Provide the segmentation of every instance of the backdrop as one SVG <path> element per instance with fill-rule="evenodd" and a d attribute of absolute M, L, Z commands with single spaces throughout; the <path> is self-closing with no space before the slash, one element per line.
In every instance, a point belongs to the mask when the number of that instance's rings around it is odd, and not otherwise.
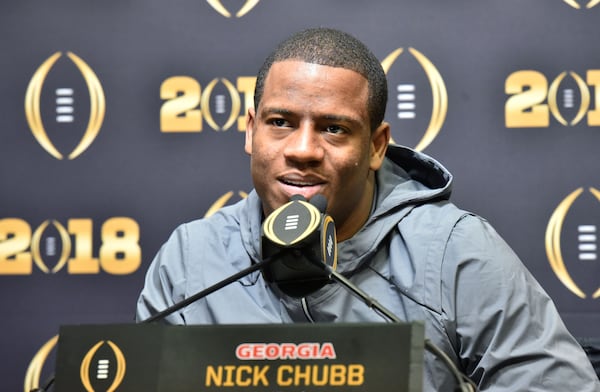
<path fill-rule="evenodd" d="M 600 334 L 600 268 L 597 255 L 600 197 L 598 146 L 600 142 L 600 33 L 598 0 L 407 1 L 293 0 L 135 0 L 108 2 L 65 0 L 43 1 L 2 1 L 0 16 L 0 305 L 2 316 L 0 340 L 0 382 L 3 390 L 18 391 L 32 386 L 52 372 L 56 335 L 61 324 L 132 322 L 136 300 L 151 259 L 176 226 L 239 200 L 251 189 L 248 158 L 243 151 L 244 115 L 251 103 L 256 71 L 275 44 L 294 31 L 313 26 L 331 26 L 350 32 L 368 44 L 388 72 L 390 92 L 387 114 L 395 142 L 417 148 L 439 159 L 456 177 L 454 202 L 489 219 L 551 295 L 574 336 L 597 339 Z"/>

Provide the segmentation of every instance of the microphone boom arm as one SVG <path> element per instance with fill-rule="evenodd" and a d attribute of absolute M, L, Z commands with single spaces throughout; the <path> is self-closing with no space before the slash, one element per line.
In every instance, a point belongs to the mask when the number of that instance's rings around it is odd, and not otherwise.
<path fill-rule="evenodd" d="M 277 253 L 272 256 L 255 263 L 233 275 L 230 276 L 183 300 L 144 320 L 140 323 L 150 323 L 164 318 L 180 309 L 185 307 L 194 302 L 230 284 L 251 273 L 261 269 L 275 260 L 280 255 Z"/>
<path fill-rule="evenodd" d="M 369 308 L 373 309 L 384 316 L 390 321 L 396 323 L 400 323 L 401 320 L 376 300 L 351 282 L 341 274 L 336 271 L 329 265 L 322 263 L 322 265 L 326 270 L 332 280 L 336 281 L 362 300 Z"/>

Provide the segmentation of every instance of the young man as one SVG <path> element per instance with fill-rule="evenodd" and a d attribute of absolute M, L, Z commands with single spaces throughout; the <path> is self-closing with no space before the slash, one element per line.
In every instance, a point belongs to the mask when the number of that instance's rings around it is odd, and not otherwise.
<path fill-rule="evenodd" d="M 266 216 L 298 194 L 310 199 L 320 193 L 328 199 L 327 211 L 335 221 L 338 241 L 338 270 L 404 321 L 424 320 L 427 337 L 442 350 L 484 391 L 599 391 L 600 385 L 582 349 L 567 331 L 549 297 L 486 220 L 461 210 L 449 202 L 452 176 L 433 159 L 409 149 L 389 144 L 390 128 L 383 120 L 387 97 L 386 77 L 377 58 L 360 42 L 343 32 L 321 28 L 300 32 L 282 43 L 259 70 L 255 95 L 255 108 L 248 112 L 245 150 L 251 157 L 251 171 L 255 189 L 246 199 L 210 217 L 180 226 L 158 253 L 148 272 L 146 283 L 138 301 L 137 320 L 142 320 L 261 260 L 261 224 Z M 380 322 L 384 320 L 337 284 L 328 285 L 301 298 L 287 296 L 255 272 L 166 318 L 171 324 L 287 323 L 298 322 Z M 443 363 L 430 354 L 425 357 L 424 391 L 445 391 L 454 389 L 455 381 Z"/>

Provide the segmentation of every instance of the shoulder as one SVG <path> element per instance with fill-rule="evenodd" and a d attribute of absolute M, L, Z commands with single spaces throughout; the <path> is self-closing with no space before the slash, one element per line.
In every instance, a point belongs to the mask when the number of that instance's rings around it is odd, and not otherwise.
<path fill-rule="evenodd" d="M 458 226 L 465 227 L 465 230 L 471 230 L 466 227 L 471 225 L 472 220 L 480 220 L 480 218 L 467 211 L 461 209 L 452 203 L 444 200 L 414 206 L 398 224 L 403 235 L 413 239 L 413 241 L 421 246 L 434 246 L 438 248 L 445 245 L 449 240 Z"/>
<path fill-rule="evenodd" d="M 169 275 L 169 280 L 181 282 L 185 281 L 189 275 L 200 276 L 211 270 L 217 270 L 223 267 L 225 259 L 229 264 L 245 262 L 248 256 L 242 240 L 244 233 L 245 227 L 242 223 L 245 219 L 245 204 L 243 200 L 233 205 L 224 207 L 208 217 L 194 220 L 179 225 L 162 245 L 151 263 L 150 270 L 156 270 L 165 275 Z"/>
<path fill-rule="evenodd" d="M 166 244 L 175 243 L 184 250 L 193 251 L 193 247 L 214 248 L 217 244 L 226 245 L 233 241 L 239 242 L 240 237 L 245 229 L 244 221 L 247 217 L 246 204 L 244 200 L 232 205 L 223 207 L 210 216 L 190 221 L 179 225 L 172 233 Z"/>
<path fill-rule="evenodd" d="M 515 257 L 514 253 L 490 223 L 484 218 L 474 213 L 459 208 L 455 205 L 447 201 L 417 205 L 399 224 L 403 234 L 409 237 L 413 237 L 415 242 L 423 246 L 431 247 L 439 251 L 431 255 L 437 264 L 449 259 L 474 259 L 489 258 L 493 255 L 500 257 L 510 256 Z"/>

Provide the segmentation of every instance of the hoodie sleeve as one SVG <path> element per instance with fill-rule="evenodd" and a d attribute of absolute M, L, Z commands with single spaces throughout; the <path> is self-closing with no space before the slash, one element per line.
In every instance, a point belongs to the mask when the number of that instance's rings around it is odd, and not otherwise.
<path fill-rule="evenodd" d="M 186 285 L 185 261 L 188 250 L 188 232 L 186 226 L 182 225 L 175 230 L 167 241 L 161 248 L 155 257 L 146 273 L 144 287 L 138 298 L 135 318 L 136 322 L 140 322 L 184 299 L 184 292 Z M 176 312 L 163 319 L 165 323 L 178 325 L 185 324 L 182 316 Z"/>
<path fill-rule="evenodd" d="M 600 384 L 584 351 L 566 329 L 551 299 L 510 248 L 486 221 L 476 216 L 467 215 L 456 224 L 447 243 L 442 270 L 442 287 L 444 312 L 453 328 L 449 333 L 463 370 L 484 391 L 496 392 L 535 391 L 600 391 Z"/>

